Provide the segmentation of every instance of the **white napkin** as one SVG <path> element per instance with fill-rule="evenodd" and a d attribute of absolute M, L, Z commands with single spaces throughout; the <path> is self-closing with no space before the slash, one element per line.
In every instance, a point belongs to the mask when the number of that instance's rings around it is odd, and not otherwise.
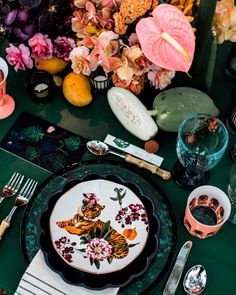
<path fill-rule="evenodd" d="M 16 291 L 14 295 L 68 295 L 102 295 L 114 295 L 118 293 L 119 288 L 107 288 L 103 290 L 96 291 L 84 288 L 80 286 L 76 286 L 66 283 L 60 276 L 60 275 L 50 269 L 47 265 L 44 259 L 43 254 L 40 249 L 28 267 L 23 275 Z"/>

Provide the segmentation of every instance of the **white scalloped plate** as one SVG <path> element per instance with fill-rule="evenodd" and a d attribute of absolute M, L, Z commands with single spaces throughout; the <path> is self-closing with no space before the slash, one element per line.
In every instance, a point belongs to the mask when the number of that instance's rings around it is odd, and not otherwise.
<path fill-rule="evenodd" d="M 59 198 L 54 207 L 51 214 L 49 223 L 51 239 L 55 250 L 66 263 L 72 267 L 85 272 L 95 274 L 105 274 L 114 272 L 123 269 L 136 259 L 143 250 L 147 242 L 149 231 L 148 217 L 144 205 L 138 196 L 129 188 L 123 185 L 107 180 L 99 179 L 81 182 L 73 187 Z M 110 225 L 115 231 L 107 240 L 97 236 L 98 240 L 91 236 L 91 229 L 100 228 L 110 220 Z M 93 218 L 86 216 L 86 212 L 98 209 L 98 216 Z M 121 194 L 125 193 L 124 197 L 121 201 L 117 200 L 117 189 L 121 190 Z M 84 239 L 90 234 L 90 242 L 88 242 Z M 97 258 L 93 260 L 92 265 L 90 257 Z M 124 230 L 129 233 L 130 235 L 124 234 Z M 115 257 L 120 255 L 125 257 L 119 258 Z M 138 233 L 134 239 L 134 232 Z M 88 209 L 88 201 L 90 204 L 90 209 Z M 101 211 L 98 207 L 104 207 Z M 58 222 L 62 222 L 59 227 Z M 81 244 L 84 240 L 86 244 Z M 115 250 L 116 245 L 119 249 Z M 94 201 L 97 205 L 93 205 Z M 105 257 L 101 260 L 101 256 Z M 82 211 L 86 208 L 85 212 Z"/>

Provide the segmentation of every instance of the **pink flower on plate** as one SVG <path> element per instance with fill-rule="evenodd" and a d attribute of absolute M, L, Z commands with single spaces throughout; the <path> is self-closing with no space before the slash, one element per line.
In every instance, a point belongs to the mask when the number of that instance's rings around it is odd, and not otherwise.
<path fill-rule="evenodd" d="M 89 242 L 86 247 L 86 256 L 94 260 L 100 260 L 108 258 L 111 255 L 112 251 L 112 247 L 106 240 L 97 238 L 95 238 L 90 241 Z"/>
<path fill-rule="evenodd" d="M 50 59 L 52 56 L 53 50 L 53 46 L 51 41 L 52 40 L 48 38 L 48 35 L 40 33 L 36 33 L 33 37 L 28 40 L 28 43 L 29 45 L 32 49 L 32 56 L 33 58 L 38 57 L 44 60 L 46 59 Z"/>
<path fill-rule="evenodd" d="M 87 193 L 85 198 L 84 199 L 85 202 L 90 205 L 93 205 L 97 203 L 98 200 L 99 202 L 99 200 L 94 193 Z"/>
<path fill-rule="evenodd" d="M 30 52 L 29 48 L 24 45 L 25 44 L 20 44 L 19 47 L 17 47 L 12 44 L 9 44 L 11 45 L 7 48 L 6 49 L 7 54 L 6 58 L 10 65 L 13 65 L 16 72 L 18 71 L 18 69 L 24 70 L 27 68 L 32 69 L 33 65 L 33 62 L 30 56 Z"/>
<path fill-rule="evenodd" d="M 58 36 L 54 41 L 55 46 L 54 47 L 54 52 L 57 57 L 66 60 L 64 61 L 69 61 L 69 55 L 72 49 L 75 48 L 76 45 L 74 39 L 70 37 L 62 36 Z"/>
<path fill-rule="evenodd" d="M 152 69 L 148 74 L 148 76 L 147 76 L 150 81 L 151 85 L 156 87 L 154 88 L 162 90 L 165 88 L 171 83 L 171 79 L 175 76 L 175 71 L 164 69 L 157 66 L 153 65 Z"/>
<path fill-rule="evenodd" d="M 97 65 L 93 63 L 90 62 L 90 56 L 89 54 L 90 52 L 88 48 L 84 46 L 79 46 L 81 47 L 75 47 L 70 53 L 69 57 L 72 62 L 72 66 L 71 66 L 74 72 L 78 74 L 83 73 L 81 74 L 87 75 L 87 76 L 91 74 L 91 71 L 94 71 L 97 67 Z"/>

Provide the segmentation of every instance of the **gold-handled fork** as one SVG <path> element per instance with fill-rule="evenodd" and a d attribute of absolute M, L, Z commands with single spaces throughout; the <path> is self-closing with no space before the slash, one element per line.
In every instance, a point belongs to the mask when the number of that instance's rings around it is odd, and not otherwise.
<path fill-rule="evenodd" d="M 0 240 L 1 240 L 5 232 L 10 225 L 10 222 L 13 215 L 15 211 L 18 207 L 26 205 L 28 203 L 34 192 L 38 183 L 38 182 L 32 179 L 28 178 L 28 179 L 20 191 L 15 200 L 15 203 L 13 207 L 7 217 L 3 220 L 2 221 L 0 227 Z"/>
<path fill-rule="evenodd" d="M 24 175 L 21 174 L 17 172 L 15 172 L 11 177 L 7 183 L 3 188 L 2 193 L 0 199 L 0 203 L 6 198 L 13 196 L 17 193 L 21 185 L 24 178 Z"/>

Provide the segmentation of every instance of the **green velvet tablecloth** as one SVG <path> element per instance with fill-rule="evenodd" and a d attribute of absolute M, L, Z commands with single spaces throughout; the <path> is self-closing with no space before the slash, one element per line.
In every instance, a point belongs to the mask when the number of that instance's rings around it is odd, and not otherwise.
<path fill-rule="evenodd" d="M 49 104 L 42 105 L 34 103 L 29 97 L 24 86 L 25 73 L 20 72 L 16 74 L 11 71 L 8 80 L 8 92 L 14 97 L 16 104 L 15 112 L 9 117 L 0 121 L 0 140 L 2 139 L 21 112 L 25 110 L 33 113 L 42 118 L 89 139 L 104 139 L 107 133 L 111 134 L 138 146 L 143 147 L 143 143 L 125 130 L 119 123 L 110 109 L 105 96 L 95 96 L 92 104 L 83 108 L 77 108 L 69 104 L 59 92 Z M 183 225 L 184 209 L 189 192 L 179 188 L 173 180 L 165 181 L 157 176 L 151 176 L 163 190 L 170 200 L 177 222 L 177 241 L 176 252 L 172 260 L 172 265 L 178 251 L 185 241 L 189 239 L 193 241 L 193 247 L 183 273 L 194 264 L 203 264 L 206 268 L 208 277 L 207 286 L 204 294 L 236 294 L 235 274 L 236 264 L 236 225 L 227 222 L 215 237 L 202 240 L 190 236 Z M 0 287 L 13 294 L 27 266 L 22 253 L 20 245 L 21 223 L 24 209 L 19 209 L 13 217 L 12 224 L 0 244 L 1 265 L 0 270 Z M 228 43 L 220 46 L 217 58 L 217 62 L 211 95 L 217 106 L 221 111 L 220 118 L 224 121 L 233 103 L 232 93 L 236 85 L 235 81 L 230 81 L 224 74 L 223 70 L 229 50 Z M 2 187 L 15 170 L 36 179 L 41 183 L 52 174 L 0 149 L 0 187 Z M 229 150 L 236 140 L 236 136 L 230 134 L 230 142 L 223 158 L 217 166 L 211 170 L 209 184 L 214 185 L 227 192 L 228 173 L 232 162 L 229 155 Z M 175 148 L 176 134 L 159 131 L 155 139 L 160 143 L 159 155 L 164 157 L 163 168 L 170 170 L 177 159 Z M 0 219 L 4 218 L 10 210 L 14 200 L 14 199 L 5 200 L 0 207 Z M 151 293 L 156 294 L 161 294 L 168 277 L 171 267 L 169 267 L 169 271 Z M 181 282 L 176 293 L 178 295 L 184 294 Z"/>

